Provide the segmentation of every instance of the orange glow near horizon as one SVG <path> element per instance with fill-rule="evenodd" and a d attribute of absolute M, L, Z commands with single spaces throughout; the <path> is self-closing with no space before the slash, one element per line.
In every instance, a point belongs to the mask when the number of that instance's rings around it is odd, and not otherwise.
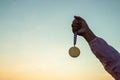
<path fill-rule="evenodd" d="M 67 79 L 72 80 L 76 79 L 75 80 L 85 79 L 83 80 L 89 80 L 87 79 L 94 80 L 102 80 L 100 79 L 104 80 L 108 79 L 109 80 L 113 80 L 111 76 L 110 78 L 110 75 L 106 74 L 104 74 L 100 75 L 102 74 L 98 75 L 84 75 L 86 74 L 82 75 L 60 75 L 62 74 L 58 75 L 54 74 L 50 74 L 39 72 L 40 73 L 34 72 L 36 73 L 30 72 L 25 73 L 27 72 L 22 72 L 20 73 L 10 73 L 2 74 L 0 78 L 0 80 L 66 80 Z"/>
<path fill-rule="evenodd" d="M 8 67 L 10 66 L 2 68 L 0 70 L 0 80 L 82 80 L 80 79 L 89 80 L 87 79 L 92 80 L 107 80 L 105 79 L 109 80 L 113 80 L 113 78 L 107 73 L 106 72 L 102 73 L 95 74 L 94 72 L 92 73 L 91 71 L 91 74 L 83 73 L 84 74 L 77 72 L 73 72 L 70 70 L 68 70 L 68 71 L 64 69 L 64 71 L 59 70 L 57 69 L 56 71 L 52 69 L 53 70 L 48 70 L 51 68 L 47 69 L 37 68 L 35 70 L 34 66 L 33 68 L 29 68 L 28 65 L 26 68 L 21 66 L 22 67 L 18 66 L 20 67 Z"/>

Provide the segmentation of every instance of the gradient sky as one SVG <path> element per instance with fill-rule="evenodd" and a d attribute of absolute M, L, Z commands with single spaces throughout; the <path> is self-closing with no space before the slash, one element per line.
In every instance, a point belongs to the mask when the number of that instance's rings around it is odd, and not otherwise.
<path fill-rule="evenodd" d="M 71 58 L 68 53 L 69 48 L 73 46 L 73 34 L 71 30 L 71 24 L 74 18 L 74 15 L 77 15 L 83 17 L 87 22 L 92 31 L 98 36 L 103 38 L 104 39 L 111 45 L 119 51 L 120 51 L 120 36 L 119 38 L 120 30 L 120 0 L 0 0 L 0 80 L 114 80 L 104 69 L 100 62 L 99 61 L 93 54 L 90 49 L 88 44 L 87 43 L 82 37 L 78 37 L 76 46 L 80 48 L 81 52 L 80 56 L 77 58 Z"/>

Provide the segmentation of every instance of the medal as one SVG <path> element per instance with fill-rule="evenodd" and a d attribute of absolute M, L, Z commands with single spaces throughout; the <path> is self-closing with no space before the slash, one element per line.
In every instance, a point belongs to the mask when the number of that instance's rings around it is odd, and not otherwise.
<path fill-rule="evenodd" d="M 70 48 L 69 50 L 69 54 L 71 57 L 75 57 L 74 58 L 79 56 L 80 55 L 80 51 L 78 47 L 75 46 L 76 45 L 77 37 L 77 33 L 74 33 L 74 46 Z"/>

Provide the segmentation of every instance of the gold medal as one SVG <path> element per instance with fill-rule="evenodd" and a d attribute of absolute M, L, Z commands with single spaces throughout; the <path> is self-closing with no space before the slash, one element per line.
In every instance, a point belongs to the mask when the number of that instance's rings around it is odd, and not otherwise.
<path fill-rule="evenodd" d="M 69 49 L 69 54 L 71 57 L 75 57 L 74 58 L 79 56 L 80 55 L 80 51 L 78 47 L 75 47 L 77 38 L 77 33 L 74 33 L 74 46 Z"/>
<path fill-rule="evenodd" d="M 80 52 L 79 48 L 78 48 L 74 46 L 73 48 L 72 46 L 69 50 L 69 54 L 71 57 L 75 57 L 74 58 L 79 56 L 80 54 Z"/>

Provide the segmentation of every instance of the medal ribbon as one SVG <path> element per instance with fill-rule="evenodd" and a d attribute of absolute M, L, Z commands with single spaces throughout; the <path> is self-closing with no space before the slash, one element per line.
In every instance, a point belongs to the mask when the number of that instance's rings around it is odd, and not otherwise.
<path fill-rule="evenodd" d="M 75 31 L 74 36 L 74 47 L 76 45 L 77 37 L 77 33 Z"/>

